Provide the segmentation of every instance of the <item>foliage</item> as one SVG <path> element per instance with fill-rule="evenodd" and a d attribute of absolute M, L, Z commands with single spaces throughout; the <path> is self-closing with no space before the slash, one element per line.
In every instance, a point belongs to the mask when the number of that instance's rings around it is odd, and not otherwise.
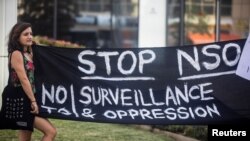
<path fill-rule="evenodd" d="M 184 125 L 171 125 L 169 126 L 164 126 L 160 127 L 162 126 L 159 127 L 162 128 L 162 129 L 176 133 L 184 133 L 185 127 Z"/>
<path fill-rule="evenodd" d="M 207 131 L 208 133 L 207 128 L 206 126 L 187 126 L 187 127 L 184 131 L 184 135 L 196 138 L 197 139 L 204 141 L 207 141 Z"/>
<path fill-rule="evenodd" d="M 85 46 L 74 43 L 72 43 L 68 41 L 60 40 L 56 40 L 49 38 L 46 36 L 35 36 L 33 39 L 36 44 L 52 46 L 61 47 L 69 47 L 76 48 L 85 47 Z"/>
<path fill-rule="evenodd" d="M 203 141 L 207 141 L 207 137 L 208 131 L 207 126 L 195 125 L 194 126 L 188 125 L 171 125 L 165 126 L 160 125 L 156 126 L 156 127 L 162 130 L 167 130 L 165 131 L 173 132 L 178 134 L 182 134 L 182 135 L 190 137 Z"/>
<path fill-rule="evenodd" d="M 34 0 L 21 0 L 20 4 L 18 5 L 19 11 L 19 15 L 18 20 L 22 21 L 29 22 L 31 23 L 33 27 L 32 28 L 34 33 L 40 35 L 52 37 L 53 33 L 54 4 L 54 0 L 38 0 L 40 1 Z M 78 13 L 76 4 L 76 0 L 66 0 L 60 1 L 58 0 L 57 11 L 57 34 L 59 38 L 62 38 L 69 30 L 72 25 L 73 27 L 74 21 L 75 23 L 74 18 Z"/>
<path fill-rule="evenodd" d="M 211 18 L 210 16 L 202 15 L 195 15 L 187 14 L 186 27 L 187 28 L 189 32 L 204 34 L 211 35 L 211 33 L 209 31 L 209 26 L 208 21 L 212 19 L 209 18 Z"/>

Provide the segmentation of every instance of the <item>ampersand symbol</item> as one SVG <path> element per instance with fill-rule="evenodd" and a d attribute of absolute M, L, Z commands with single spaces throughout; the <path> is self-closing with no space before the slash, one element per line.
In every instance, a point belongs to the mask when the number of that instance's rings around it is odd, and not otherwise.
<path fill-rule="evenodd" d="M 81 115 L 85 117 L 94 119 L 94 116 L 97 114 L 92 114 L 92 110 L 88 108 L 84 108 L 82 114 Z"/>

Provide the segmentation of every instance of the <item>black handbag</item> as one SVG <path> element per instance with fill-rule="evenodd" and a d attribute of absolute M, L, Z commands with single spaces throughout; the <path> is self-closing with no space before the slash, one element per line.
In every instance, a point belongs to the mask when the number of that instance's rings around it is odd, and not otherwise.
<path fill-rule="evenodd" d="M 8 129 L 19 130 L 17 129 L 28 130 L 33 131 L 33 122 L 34 116 L 30 113 L 31 109 L 30 102 L 28 98 L 22 88 L 23 87 L 15 87 L 8 85 L 4 88 L 2 95 L 2 105 L 0 113 L 0 129 Z"/>

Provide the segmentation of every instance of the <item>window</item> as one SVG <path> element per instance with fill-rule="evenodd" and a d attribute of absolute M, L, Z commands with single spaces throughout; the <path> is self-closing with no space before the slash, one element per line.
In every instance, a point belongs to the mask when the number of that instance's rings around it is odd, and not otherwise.
<path fill-rule="evenodd" d="M 138 47 L 138 18 L 139 4 L 140 0 L 70 0 L 64 2 L 71 6 L 67 8 L 64 7 L 68 5 L 62 4 L 59 0 L 60 6 L 58 9 L 59 14 L 66 14 L 67 16 L 58 15 L 58 33 L 59 39 L 68 40 L 91 47 Z M 165 16 L 167 22 L 166 41 L 168 46 L 174 46 L 180 44 L 182 37 L 184 38 L 184 44 L 190 44 L 214 42 L 216 37 L 215 33 L 216 27 L 216 0 L 167 0 L 167 19 Z M 221 40 L 227 40 L 244 38 L 248 35 L 249 29 L 249 17 L 250 1 L 246 0 L 220 0 L 221 4 L 220 27 Z M 53 1 L 49 1 L 43 4 L 43 7 L 36 2 L 28 2 L 28 0 L 18 0 L 20 20 L 24 20 L 31 23 L 36 26 L 35 33 L 48 36 L 52 38 L 53 22 Z M 184 18 L 181 18 L 181 3 L 185 2 L 185 9 Z M 35 4 L 35 6 L 30 5 L 27 10 L 27 4 Z M 32 10 L 33 7 L 40 7 L 40 12 L 38 8 Z M 32 17 L 35 13 L 37 13 L 38 17 Z M 183 32 L 179 29 L 184 29 L 184 32 Z"/>
<path fill-rule="evenodd" d="M 231 16 L 232 14 L 232 0 L 222 0 L 221 3 L 221 15 L 224 16 Z"/>

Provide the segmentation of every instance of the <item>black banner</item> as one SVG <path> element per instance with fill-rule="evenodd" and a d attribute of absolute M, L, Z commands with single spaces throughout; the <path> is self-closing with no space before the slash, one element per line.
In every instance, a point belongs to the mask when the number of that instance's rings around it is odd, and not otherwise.
<path fill-rule="evenodd" d="M 242 50 L 246 40 L 229 41 L 191 46 L 156 48 L 105 48 L 101 49 L 83 48 L 65 48 L 38 46 L 34 47 L 35 76 L 37 92 L 36 96 L 40 106 L 40 115 L 53 118 L 84 121 L 139 124 L 216 124 L 238 122 L 246 120 L 250 117 L 250 82 L 236 75 L 235 72 Z"/>

